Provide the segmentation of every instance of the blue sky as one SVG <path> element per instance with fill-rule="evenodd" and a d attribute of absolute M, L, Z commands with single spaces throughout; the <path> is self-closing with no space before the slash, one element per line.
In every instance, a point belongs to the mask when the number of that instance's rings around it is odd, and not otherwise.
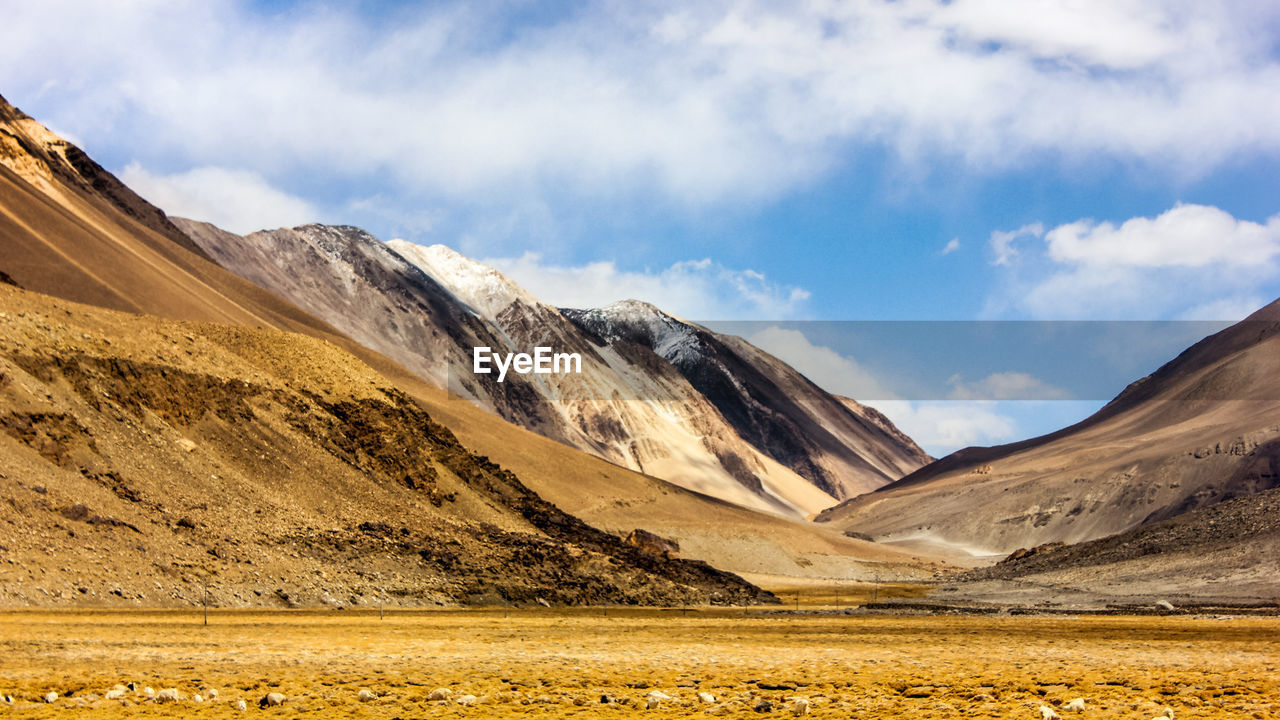
<path fill-rule="evenodd" d="M 544 298 L 562 305 L 596 305 L 631 295 L 699 320 L 1237 319 L 1280 293 L 1280 7 L 1273 2 L 904 0 L 890 3 L 536 3 L 141 2 L 124 9 L 99 3 L 50 1 L 7 10 L 0 94 L 71 139 L 162 208 L 241 231 L 313 221 L 359 224 L 380 237 L 444 243 L 498 266 Z M 934 452 L 1051 430 L 1071 411 L 949 406 L 954 416 L 1019 415 L 1003 427 L 975 419 L 970 435 L 931 436 L 929 426 L 909 427 Z M 992 366 L 992 374 L 1029 370 Z"/>

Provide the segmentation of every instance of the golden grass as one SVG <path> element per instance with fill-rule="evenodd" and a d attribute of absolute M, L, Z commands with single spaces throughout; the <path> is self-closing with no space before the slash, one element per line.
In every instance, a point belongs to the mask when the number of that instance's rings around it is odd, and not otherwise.
<path fill-rule="evenodd" d="M 0 693 L 13 693 L 21 717 L 240 717 L 232 703 L 244 697 L 253 716 L 382 718 L 531 716 L 552 718 L 639 713 L 656 718 L 710 714 L 758 718 L 752 707 L 765 698 L 779 705 L 792 695 L 809 699 L 813 718 L 1038 718 L 1037 706 L 1085 697 L 1093 717 L 1149 718 L 1168 705 L 1182 718 L 1272 717 L 1280 707 L 1280 620 L 1272 618 L 1110 617 L 940 617 L 789 615 L 757 610 L 596 610 L 394 612 L 382 619 L 374 612 L 214 611 L 206 628 L 198 611 L 14 611 L 0 614 Z M 131 680 L 155 688 L 176 687 L 188 697 L 206 686 L 220 689 L 218 702 L 165 705 L 84 699 Z M 283 707 L 259 711 L 255 701 L 270 690 L 289 696 Z M 674 697 L 649 711 L 643 699 L 652 688 Z M 429 701 L 428 694 L 437 687 L 452 688 L 454 702 Z M 65 696 L 51 706 L 34 702 L 49 690 Z M 361 687 L 383 695 L 373 702 L 357 702 Z M 465 693 L 477 696 L 480 704 L 467 708 L 454 701 Z M 716 703 L 700 703 L 699 690 L 715 694 Z M 761 688 L 760 683 L 794 686 L 794 690 Z M 604 693 L 621 702 L 601 705 Z"/>

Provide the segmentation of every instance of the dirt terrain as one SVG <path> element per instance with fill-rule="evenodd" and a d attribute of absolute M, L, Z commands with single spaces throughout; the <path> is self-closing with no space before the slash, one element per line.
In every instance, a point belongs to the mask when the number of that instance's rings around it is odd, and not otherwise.
<path fill-rule="evenodd" d="M 1280 304 L 1277 300 L 1238 323 L 1193 345 L 1149 376 L 1136 381 L 1096 414 L 1077 424 L 1045 436 L 993 448 L 969 448 L 950 455 L 883 488 L 825 510 L 816 519 L 881 540 L 929 543 L 976 555 L 1000 556 L 1052 542 L 1081 543 L 1122 533 L 1218 503 L 1280 486 Z"/>
<path fill-rule="evenodd" d="M 586 609 L 393 613 L 380 620 L 377 612 L 214 612 L 204 627 L 199 612 L 7 612 L 0 615 L 0 693 L 14 696 L 14 710 L 29 718 L 242 717 L 234 703 L 244 699 L 252 716 L 387 718 L 529 717 L 754 717 L 790 714 L 796 698 L 804 699 L 813 718 L 1040 718 L 1041 704 L 1072 718 L 1063 706 L 1078 697 L 1085 701 L 1084 717 L 1150 719 L 1170 707 L 1177 718 L 1273 718 L 1280 707 L 1280 620 L 1271 618 L 1165 617 L 987 617 L 803 615 L 734 610 L 691 612 Z M 175 688 L 183 699 L 165 705 L 146 699 L 145 688 Z M 139 689 L 119 699 L 103 699 L 110 687 L 132 683 Z M 258 710 L 258 700 L 274 691 L 284 696 L 283 705 Z M 59 695 L 52 705 L 36 701 L 50 691 Z M 447 699 L 431 700 L 436 689 L 448 689 Z"/>
<path fill-rule="evenodd" d="M 961 588 L 960 593 L 985 594 L 983 582 L 1003 581 L 1052 589 L 1074 588 L 1081 594 L 1091 593 L 1104 598 L 1108 592 L 1162 597 L 1172 602 L 1213 600 L 1238 602 L 1277 602 L 1276 586 L 1280 571 L 1280 490 L 1275 489 L 1231 499 L 1120 534 L 1077 545 L 1052 544 L 1021 551 L 992 566 L 966 572 L 964 579 L 979 586 Z"/>
<path fill-rule="evenodd" d="M 209 323 L 179 323 L 90 308 L 0 285 L 0 515 L 0 604 L 166 606 L 202 604 L 207 594 L 217 606 L 357 606 L 385 602 L 410 606 L 467 603 L 639 604 L 748 603 L 772 599 L 741 579 L 696 561 L 647 552 L 571 517 L 532 492 L 509 470 L 468 450 L 418 404 L 360 361 L 330 343 L 306 335 Z"/>
<path fill-rule="evenodd" d="M 703 560 L 725 570 L 782 577 L 869 578 L 891 573 L 905 579 L 924 579 L 943 566 L 930 558 L 843 536 L 840 530 L 745 509 L 612 464 L 509 423 L 437 388 L 385 356 L 356 343 L 323 320 L 225 270 L 174 237 L 170 221 L 98 165 L 66 159 L 80 151 L 0 99 L 0 254 L 0 277 L 27 290 L 90 305 L 173 320 L 299 333 L 351 354 L 380 377 L 375 383 L 404 392 L 457 436 L 467 448 L 514 472 L 527 487 L 568 513 L 622 538 L 638 527 L 679 541 L 682 557 Z M 313 518 L 299 517 L 281 521 L 284 525 L 319 526 Z M 369 519 L 368 497 L 351 500 L 363 504 L 356 525 Z M 84 552 L 85 562 L 97 564 L 111 553 Z M 184 344 L 186 334 L 201 335 L 187 330 L 172 333 Z M 84 339 L 64 333 L 59 342 Z M 25 341 L 33 346 L 48 339 L 32 338 Z M 191 603 L 195 595 L 188 590 L 181 594 Z M 276 465 L 259 460 L 263 470 Z M 186 345 L 175 356 L 186 357 Z"/>

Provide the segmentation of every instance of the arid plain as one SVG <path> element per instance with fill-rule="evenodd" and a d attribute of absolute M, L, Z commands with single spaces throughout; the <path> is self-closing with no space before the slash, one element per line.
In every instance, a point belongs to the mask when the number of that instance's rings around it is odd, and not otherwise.
<path fill-rule="evenodd" d="M 807 612 L 801 615 L 775 609 L 636 610 L 584 608 L 547 610 L 396 611 L 380 618 L 377 611 L 213 611 L 206 627 L 199 611 L 13 611 L 0 614 L 0 692 L 14 695 L 13 709 L 25 717 L 240 717 L 236 701 L 243 699 L 253 715 L 378 718 L 643 715 L 647 717 L 793 715 L 850 718 L 1040 718 L 1042 704 L 1069 717 L 1065 704 L 1083 697 L 1086 717 L 1151 718 L 1172 709 L 1177 718 L 1268 718 L 1280 710 L 1280 618 L 1179 616 L 921 616 Z M 145 688 L 177 688 L 183 700 L 158 704 L 142 694 Z M 101 699 L 109 687 L 132 682 L 139 688 L 121 700 Z M 274 691 L 286 696 L 281 706 L 259 709 L 259 699 Z M 39 700 L 50 691 L 60 696 L 52 705 Z M 430 699 L 437 689 L 450 690 L 445 700 Z M 375 698 L 359 699 L 364 688 Z"/>

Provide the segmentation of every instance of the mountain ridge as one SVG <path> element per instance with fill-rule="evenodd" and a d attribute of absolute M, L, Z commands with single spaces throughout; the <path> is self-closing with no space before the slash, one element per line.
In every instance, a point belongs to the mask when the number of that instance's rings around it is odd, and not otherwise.
<path fill-rule="evenodd" d="M 1125 532 L 1232 498 L 1280 486 L 1280 468 L 1269 450 L 1280 433 L 1280 303 L 1272 302 L 1242 321 L 1196 343 L 1151 374 L 1135 382 L 1090 418 L 1048 435 L 1004 446 L 965 449 L 881 489 L 824 511 L 817 519 L 884 539 L 895 538 L 982 548 L 995 555 L 1052 542 L 1079 543 Z M 901 514 L 907 506 L 913 510 L 910 519 Z"/>
<path fill-rule="evenodd" d="M 424 247 L 396 239 L 376 248 L 376 239 L 357 228 L 310 225 L 236 236 L 195 221 L 176 219 L 176 223 L 224 266 L 336 323 L 359 341 L 393 357 L 426 379 L 527 428 L 620 465 L 670 480 L 684 487 L 770 512 L 805 516 L 835 503 L 837 499 L 888 481 L 928 458 L 913 446 L 897 453 L 880 450 L 877 445 L 899 446 L 905 438 L 859 418 L 833 398 L 810 404 L 825 414 L 819 421 L 810 409 L 791 403 L 787 409 L 827 445 L 795 443 L 785 454 L 761 439 L 761 428 L 749 428 L 756 435 L 743 439 L 747 424 L 735 425 L 671 362 L 680 358 L 642 343 L 615 342 L 575 319 L 574 312 L 546 304 L 499 272 L 441 245 Z M 501 385 L 470 371 L 470 348 L 483 345 L 507 352 L 527 352 L 539 345 L 581 354 L 586 365 L 581 377 L 511 376 Z M 421 276 L 389 260 L 371 264 L 329 263 L 335 255 L 303 257 L 311 235 L 323 235 L 413 264 Z M 422 307 L 396 298 L 428 292 L 437 302 L 451 307 L 422 315 Z M 828 415 L 837 418 L 846 434 L 838 439 L 820 428 Z M 816 398 L 826 394 L 794 372 L 796 387 Z M 786 367 L 752 347 L 752 361 Z M 675 319 L 689 336 L 709 331 Z M 746 342 L 729 338 L 715 341 L 718 347 Z M 345 283 L 350 292 L 323 292 Z M 808 453 L 824 453 L 817 463 L 809 462 Z M 792 421 L 786 428 L 793 439 L 799 435 Z M 417 341 L 424 336 L 439 340 L 429 346 Z M 862 460 L 857 453 L 874 456 L 874 463 Z"/>

